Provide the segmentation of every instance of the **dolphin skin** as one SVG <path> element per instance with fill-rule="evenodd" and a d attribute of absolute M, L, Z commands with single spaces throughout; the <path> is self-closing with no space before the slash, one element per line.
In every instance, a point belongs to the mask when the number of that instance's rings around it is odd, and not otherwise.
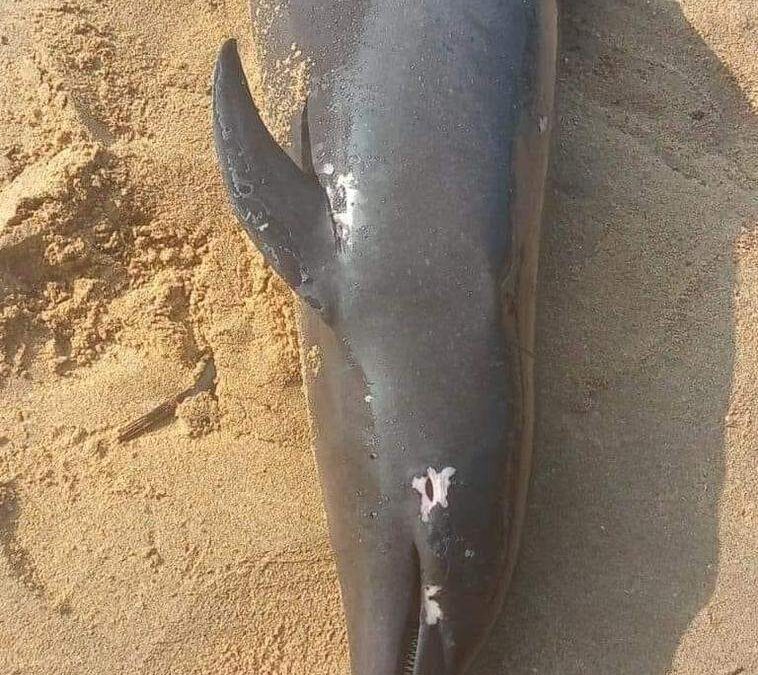
<path fill-rule="evenodd" d="M 348 627 L 352 668 L 354 675 L 460 675 L 467 670 L 499 610 L 514 567 L 525 507 L 532 448 L 534 308 L 539 233 L 553 112 L 557 26 L 555 0 L 299 0 L 286 6 L 267 36 L 270 59 L 296 44 L 310 60 L 310 88 L 303 112 L 292 123 L 294 152 L 286 154 L 268 132 L 251 97 L 234 41 L 222 46 L 214 75 L 213 112 L 217 156 L 237 217 L 268 263 L 300 297 L 303 367 L 319 470 Z"/>

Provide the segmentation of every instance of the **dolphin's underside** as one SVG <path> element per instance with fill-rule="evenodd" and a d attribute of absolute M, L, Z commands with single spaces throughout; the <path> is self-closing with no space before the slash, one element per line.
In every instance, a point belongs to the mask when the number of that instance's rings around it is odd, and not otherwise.
<path fill-rule="evenodd" d="M 553 108 L 557 14 L 553 0 L 449 0 L 333 2 L 310 0 L 288 9 L 270 34 L 269 60 L 297 43 L 312 60 L 307 112 L 293 121 L 293 159 L 271 138 L 253 101 L 233 41 L 222 47 L 214 78 L 214 134 L 221 169 L 239 220 L 267 261 L 302 299 L 302 360 L 318 462 L 348 624 L 353 671 L 358 675 L 458 675 L 467 669 L 499 609 L 516 560 L 532 459 L 534 307 L 539 232 Z"/>

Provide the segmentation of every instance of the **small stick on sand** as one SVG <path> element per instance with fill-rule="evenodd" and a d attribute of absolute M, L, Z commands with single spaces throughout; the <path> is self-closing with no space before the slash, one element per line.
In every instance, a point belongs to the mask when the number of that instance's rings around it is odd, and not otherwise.
<path fill-rule="evenodd" d="M 195 372 L 200 371 L 195 384 L 163 402 L 142 416 L 120 428 L 118 432 L 118 441 L 123 443 L 133 439 L 152 429 L 172 416 L 179 404 L 189 397 L 203 391 L 213 391 L 215 387 L 216 370 L 214 361 L 212 356 L 207 356 L 199 365 Z"/>

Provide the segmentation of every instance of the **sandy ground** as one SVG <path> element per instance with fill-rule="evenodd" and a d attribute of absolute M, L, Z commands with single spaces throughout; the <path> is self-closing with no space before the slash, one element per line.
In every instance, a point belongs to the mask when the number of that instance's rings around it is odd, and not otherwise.
<path fill-rule="evenodd" d="M 226 205 L 211 150 L 209 79 L 216 48 L 227 35 L 240 36 L 256 89 L 266 100 L 267 121 L 278 132 L 304 84 L 296 50 L 276 82 L 257 77 L 256 58 L 277 5 L 263 0 L 256 5 L 255 43 L 243 0 L 0 0 L 0 671 L 1 675 L 347 674 L 345 633 L 301 394 L 293 299 L 240 234 Z M 541 263 L 539 324 L 537 461 L 522 558 L 506 608 L 473 673 L 479 675 L 659 674 L 728 675 L 758 673 L 758 451 L 758 9 L 752 0 L 577 0 L 565 3 L 559 91 L 560 121 Z M 214 385 L 190 393 L 166 423 L 130 441 L 119 441 L 118 428 L 193 384 L 209 354 L 217 371 Z"/>

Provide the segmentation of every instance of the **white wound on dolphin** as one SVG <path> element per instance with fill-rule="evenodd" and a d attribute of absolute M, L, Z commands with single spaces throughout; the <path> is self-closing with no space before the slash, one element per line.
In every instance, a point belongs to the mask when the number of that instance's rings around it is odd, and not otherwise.
<path fill-rule="evenodd" d="M 442 590 L 440 586 L 425 586 L 423 589 L 423 596 L 424 618 L 427 625 L 436 625 L 440 619 L 445 617 L 438 601 L 433 598 Z"/>
<path fill-rule="evenodd" d="M 452 476 L 456 473 L 456 469 L 452 467 L 445 467 L 438 473 L 434 468 L 428 467 L 426 476 L 414 477 L 412 484 L 413 489 L 419 492 L 421 496 L 421 503 L 420 510 L 422 522 L 428 522 L 430 513 L 433 508 L 437 506 L 444 508 L 448 507 L 447 495 L 450 485 Z"/>
<path fill-rule="evenodd" d="M 339 174 L 326 186 L 326 190 L 330 205 L 335 229 L 335 237 L 340 247 L 344 248 L 350 244 L 351 234 L 355 226 L 355 212 L 359 197 L 356 180 L 352 171 L 344 174 Z M 332 164 L 325 164 L 323 174 L 330 176 L 335 171 Z M 327 172 L 326 168 L 331 168 L 331 172 Z"/>

